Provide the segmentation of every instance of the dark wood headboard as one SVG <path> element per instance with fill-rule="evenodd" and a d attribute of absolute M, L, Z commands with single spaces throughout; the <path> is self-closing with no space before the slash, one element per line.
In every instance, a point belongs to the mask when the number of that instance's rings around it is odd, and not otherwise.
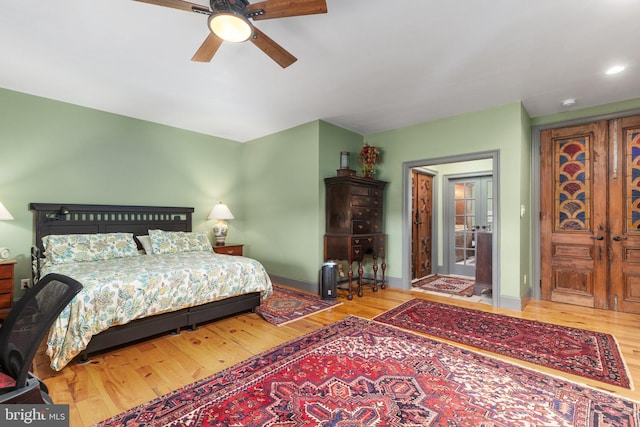
<path fill-rule="evenodd" d="M 192 231 L 192 215 L 195 208 L 183 207 L 165 207 L 73 204 L 30 203 L 30 209 L 35 213 L 34 217 L 35 245 L 39 250 L 41 254 L 44 253 L 42 238 L 48 235 L 83 234 L 122 232 L 131 233 L 137 236 L 148 234 L 148 229 L 159 229 L 167 231 Z"/>

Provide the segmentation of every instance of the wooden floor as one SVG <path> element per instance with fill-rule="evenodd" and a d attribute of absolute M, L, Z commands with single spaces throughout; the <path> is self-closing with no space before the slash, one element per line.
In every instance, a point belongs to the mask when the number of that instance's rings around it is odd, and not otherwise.
<path fill-rule="evenodd" d="M 422 298 L 519 317 L 613 334 L 616 338 L 635 384 L 640 388 L 640 316 L 532 300 L 523 312 L 492 308 L 487 305 L 417 292 L 387 289 L 374 293 L 368 288 L 363 298 L 355 297 L 352 302 L 340 297 L 343 304 L 334 308 L 280 327 L 269 324 L 256 314 L 247 313 L 207 324 L 194 331 L 184 331 L 179 335 L 166 335 L 145 342 L 95 356 L 89 364 L 81 365 L 73 362 L 58 373 L 50 369 L 47 356 L 43 352 L 37 355 L 34 368 L 35 373 L 47 383 L 54 403 L 70 404 L 70 427 L 88 426 L 217 372 L 261 352 L 350 315 L 370 318 L 412 298 Z M 640 391 L 623 389 L 573 376 L 516 360 L 515 363 L 580 382 L 640 401 Z"/>

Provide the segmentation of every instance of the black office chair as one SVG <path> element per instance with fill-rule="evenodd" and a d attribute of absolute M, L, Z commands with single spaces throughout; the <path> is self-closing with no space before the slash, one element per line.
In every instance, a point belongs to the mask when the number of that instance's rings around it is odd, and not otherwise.
<path fill-rule="evenodd" d="M 52 404 L 46 385 L 29 371 L 34 357 L 44 337 L 57 317 L 82 288 L 80 283 L 69 277 L 57 274 L 48 274 L 39 280 L 14 306 L 0 328 L 0 404 L 12 403 L 27 404 Z"/>

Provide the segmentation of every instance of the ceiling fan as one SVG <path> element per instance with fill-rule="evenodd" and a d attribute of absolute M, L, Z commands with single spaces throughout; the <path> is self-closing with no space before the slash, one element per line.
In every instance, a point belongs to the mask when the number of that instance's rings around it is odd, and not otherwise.
<path fill-rule="evenodd" d="M 240 42 L 249 40 L 282 67 L 286 68 L 297 60 L 295 57 L 253 25 L 251 21 L 323 13 L 327 12 L 326 0 L 267 0 L 251 4 L 246 0 L 210 0 L 210 8 L 197 4 L 181 0 L 134 0 L 141 2 L 208 15 L 208 25 L 211 32 L 204 41 L 193 57 L 191 61 L 204 62 L 210 62 L 223 41 Z"/>

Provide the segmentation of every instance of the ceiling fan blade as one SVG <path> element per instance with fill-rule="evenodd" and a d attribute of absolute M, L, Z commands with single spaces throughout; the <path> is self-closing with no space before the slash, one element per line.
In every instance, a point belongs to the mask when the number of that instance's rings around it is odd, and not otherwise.
<path fill-rule="evenodd" d="M 254 27 L 254 37 L 250 39 L 254 45 L 255 45 L 276 62 L 283 68 L 285 68 L 294 63 L 297 59 L 287 51 L 258 29 Z"/>
<path fill-rule="evenodd" d="M 218 37 L 214 34 L 210 33 L 196 52 L 192 58 L 192 61 L 199 62 L 207 62 L 211 61 L 216 52 L 222 43 L 224 41 Z"/>
<path fill-rule="evenodd" d="M 136 1 L 161 6 L 182 10 L 193 12 L 207 13 L 208 14 L 211 12 L 209 8 L 201 5 L 180 0 L 133 0 Z"/>
<path fill-rule="evenodd" d="M 252 19 L 257 20 L 296 16 L 315 14 L 327 13 L 327 6 L 325 0 L 268 0 L 247 5 L 245 9 L 249 12 L 254 12 L 262 9 L 264 14 L 252 16 Z"/>

